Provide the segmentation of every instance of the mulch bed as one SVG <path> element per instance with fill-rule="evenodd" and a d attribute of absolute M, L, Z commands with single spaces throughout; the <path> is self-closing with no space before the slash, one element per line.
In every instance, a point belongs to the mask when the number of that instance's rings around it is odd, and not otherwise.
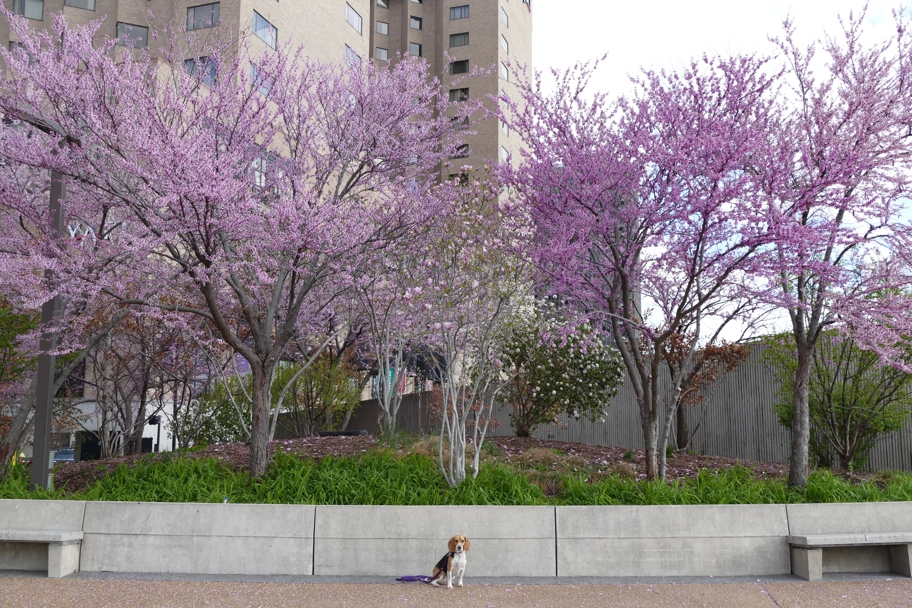
<path fill-rule="evenodd" d="M 598 446 L 519 437 L 495 437 L 485 440 L 497 446 L 497 460 L 523 468 L 534 458 L 535 464 L 565 470 L 569 467 L 580 467 L 602 475 L 623 470 L 636 479 L 645 479 L 645 451 L 607 446 Z M 761 479 L 787 479 L 789 465 L 776 463 L 741 461 L 730 458 L 707 456 L 679 452 L 667 461 L 667 479 L 673 480 L 693 478 L 702 470 L 711 471 L 729 469 L 738 464 L 748 467 Z M 269 445 L 270 455 L 280 448 L 285 452 L 319 460 L 328 456 L 359 456 L 377 446 L 378 442 L 371 436 L 337 437 L 317 437 L 274 441 Z M 99 461 L 88 461 L 63 464 L 56 470 L 55 485 L 72 493 L 85 489 L 121 465 L 130 466 L 139 461 L 156 462 L 173 457 L 167 453 L 120 457 Z M 198 459 L 215 458 L 237 472 L 247 470 L 249 463 L 249 445 L 241 443 L 210 446 L 194 451 L 180 453 L 182 458 Z M 852 474 L 852 480 L 856 482 L 868 478 L 871 474 Z"/>
<path fill-rule="evenodd" d="M 490 440 L 501 448 L 505 454 L 504 460 L 509 463 L 521 461 L 523 454 L 533 448 L 558 450 L 568 457 L 575 457 L 583 460 L 590 469 L 597 470 L 610 471 L 625 463 L 633 467 L 635 478 L 642 479 L 646 478 L 645 450 L 641 450 L 604 446 L 593 446 L 584 444 L 515 437 L 497 437 Z M 788 465 L 773 463 L 744 461 L 728 458 L 698 455 L 681 452 L 668 459 L 666 476 L 668 480 L 691 478 L 696 476 L 700 470 L 716 470 L 729 469 L 738 464 L 751 468 L 756 476 L 763 479 L 786 479 L 788 475 Z"/>
<path fill-rule="evenodd" d="M 172 453 L 160 453 L 118 457 L 102 460 L 76 462 L 63 464 L 55 471 L 54 484 L 56 488 L 65 488 L 67 492 L 74 493 L 87 488 L 122 465 L 131 466 L 138 462 L 148 462 L 152 463 L 173 458 Z M 315 437 L 273 441 L 268 445 L 271 458 L 280 447 L 285 453 L 292 453 L 318 460 L 328 456 L 355 456 L 365 453 L 377 444 L 372 436 L 339 437 Z M 249 466 L 250 446 L 245 443 L 215 445 L 192 451 L 179 453 L 181 458 L 196 459 L 214 458 L 236 471 L 246 471 Z"/>

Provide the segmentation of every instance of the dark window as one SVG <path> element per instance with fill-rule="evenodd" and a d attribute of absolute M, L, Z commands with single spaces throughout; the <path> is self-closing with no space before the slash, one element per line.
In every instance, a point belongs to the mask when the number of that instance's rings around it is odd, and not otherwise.
<path fill-rule="evenodd" d="M 457 34 L 450 35 L 450 47 L 456 47 L 465 46 L 469 44 L 469 33 L 461 33 Z"/>
<path fill-rule="evenodd" d="M 350 47 L 346 43 L 344 54 L 344 61 L 351 67 L 356 68 L 360 68 L 361 64 L 361 57 Z"/>
<path fill-rule="evenodd" d="M 422 45 L 415 43 L 410 43 L 409 48 L 409 53 L 414 56 L 422 56 Z"/>
<path fill-rule="evenodd" d="M 467 73 L 469 72 L 469 60 L 461 60 L 450 63 L 450 73 L 451 75 Z"/>
<path fill-rule="evenodd" d="M 450 174 L 449 177 L 450 181 L 457 183 L 460 185 L 468 185 L 469 177 L 467 173 L 458 173 L 456 174 Z"/>
<path fill-rule="evenodd" d="M 220 2 L 213 3 L 187 8 L 187 31 L 210 28 L 218 25 L 220 17 Z"/>
<path fill-rule="evenodd" d="M 14 0 L 13 5 L 13 13 L 17 15 L 23 16 L 29 19 L 38 20 L 43 20 L 43 10 L 44 4 L 43 0 Z"/>
<path fill-rule="evenodd" d="M 362 26 L 363 22 L 362 18 L 359 13 L 352 8 L 349 4 L 346 4 L 346 19 L 349 24 L 360 34 L 362 34 Z"/>
<path fill-rule="evenodd" d="M 377 0 L 377 5 L 383 8 L 389 9 L 389 0 Z"/>
<path fill-rule="evenodd" d="M 65 0 L 65 6 L 77 8 L 94 11 L 95 9 L 96 0 Z"/>
<path fill-rule="evenodd" d="M 216 77 L 216 66 L 214 61 L 210 61 L 208 57 L 201 57 L 197 59 L 188 59 L 184 61 L 185 68 L 191 76 L 198 77 L 202 83 L 210 86 L 215 83 Z"/>
<path fill-rule="evenodd" d="M 269 46 L 274 49 L 277 47 L 277 28 L 264 18 L 258 12 L 254 11 L 253 28 L 254 34 L 262 40 Z"/>
<path fill-rule="evenodd" d="M 250 64 L 250 86 L 255 87 L 264 95 L 268 95 L 271 89 L 273 82 L 273 80 L 259 73 L 255 64 Z"/>
<path fill-rule="evenodd" d="M 412 29 L 421 30 L 423 29 L 423 21 L 420 17 L 410 16 L 410 26 Z"/>
<path fill-rule="evenodd" d="M 449 102 L 460 102 L 469 99 L 469 88 L 459 88 L 457 89 L 451 89 L 449 92 Z"/>
<path fill-rule="evenodd" d="M 463 144 L 456 147 L 451 157 L 452 158 L 464 158 L 469 156 L 469 148 L 468 144 Z"/>
<path fill-rule="evenodd" d="M 453 20 L 468 18 L 469 16 L 469 5 L 450 7 L 450 19 Z"/>
<path fill-rule="evenodd" d="M 469 118 L 466 116 L 456 116 L 449 119 L 452 130 L 463 130 L 468 129 L 469 125 Z"/>
<path fill-rule="evenodd" d="M 125 46 L 131 46 L 134 48 L 145 48 L 148 43 L 148 28 L 146 27 L 120 22 L 117 25 L 117 44 Z"/>

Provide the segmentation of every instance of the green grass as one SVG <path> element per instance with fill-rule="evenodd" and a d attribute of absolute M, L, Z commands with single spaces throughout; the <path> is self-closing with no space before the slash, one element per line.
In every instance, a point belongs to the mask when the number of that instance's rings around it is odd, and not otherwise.
<path fill-rule="evenodd" d="M 265 478 L 251 481 L 245 472 L 235 472 L 214 459 L 197 460 L 180 457 L 156 463 L 141 459 L 133 468 L 122 466 L 84 491 L 68 494 L 63 490 L 29 492 L 26 469 L 17 466 L 0 485 L 0 498 L 15 498 L 169 502 L 228 502 L 245 503 L 398 505 L 582 505 L 743 504 L 896 501 L 912 501 L 912 474 L 896 473 L 882 474 L 873 482 L 854 484 L 829 472 L 813 472 L 804 491 L 789 489 L 784 481 L 756 479 L 748 468 L 738 467 L 714 473 L 701 471 L 695 479 L 671 483 L 638 481 L 615 476 L 589 483 L 584 473 L 556 474 L 558 493 L 550 498 L 524 473 L 498 463 L 485 464 L 476 480 L 468 480 L 457 488 L 448 488 L 432 458 L 419 454 L 402 455 L 383 449 L 359 457 L 327 458 L 318 462 L 278 453 Z"/>

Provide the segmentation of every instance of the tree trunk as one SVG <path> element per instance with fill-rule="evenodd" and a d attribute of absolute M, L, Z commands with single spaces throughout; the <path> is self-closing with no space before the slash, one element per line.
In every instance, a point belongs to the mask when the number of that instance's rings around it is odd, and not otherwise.
<path fill-rule="evenodd" d="M 257 478 L 265 475 L 268 464 L 268 449 L 270 426 L 270 394 L 272 369 L 267 369 L 261 364 L 255 365 L 251 363 L 252 381 L 252 423 L 250 435 L 250 457 L 249 472 L 251 477 Z"/>
<path fill-rule="evenodd" d="M 30 415 L 34 410 L 37 385 L 37 374 L 30 384 L 25 394 L 6 434 L 0 437 L 0 480 L 5 479 L 14 454 L 18 452 L 24 439 L 34 422 L 34 417 Z"/>
<path fill-rule="evenodd" d="M 646 476 L 648 480 L 654 480 L 658 478 L 658 454 L 657 445 L 658 441 L 657 422 L 655 416 L 651 414 L 643 417 L 642 422 L 646 456 Z"/>
<path fill-rule="evenodd" d="M 794 385 L 793 404 L 792 439 L 789 479 L 788 483 L 790 487 L 805 487 L 808 479 L 809 449 L 810 430 L 809 425 L 809 386 L 811 370 L 810 349 L 807 345 L 799 343 L 797 348 L 798 360 Z"/>
<path fill-rule="evenodd" d="M 691 439 L 690 430 L 687 423 L 687 412 L 686 407 L 682 404 L 678 406 L 676 414 L 676 446 L 678 450 L 685 450 L 688 448 Z"/>

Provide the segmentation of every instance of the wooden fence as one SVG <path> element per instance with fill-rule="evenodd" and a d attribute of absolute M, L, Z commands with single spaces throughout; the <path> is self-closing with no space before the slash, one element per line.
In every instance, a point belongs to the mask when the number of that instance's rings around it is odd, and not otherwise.
<path fill-rule="evenodd" d="M 790 451 L 790 432 L 779 424 L 773 409 L 780 387 L 761 359 L 761 347 L 754 347 L 748 360 L 732 374 L 726 377 L 708 392 L 702 404 L 688 409 L 688 422 L 692 428 L 700 424 L 687 449 L 700 454 L 736 458 L 741 460 L 788 463 Z M 561 419 L 562 425 L 545 425 L 534 434 L 538 438 L 595 445 L 607 445 L 641 450 L 644 443 L 633 391 L 629 381 L 610 402 L 604 423 Z M 912 470 L 912 420 L 904 429 L 882 436 L 872 451 L 866 469 L 871 470 Z M 430 393 L 404 395 L 397 426 L 402 430 L 411 433 L 437 432 L 439 419 L 435 421 L 430 408 Z M 376 400 L 363 401 L 348 425 L 348 429 L 364 429 L 373 434 L 379 431 L 379 408 Z M 509 412 L 503 408 L 494 413 L 499 425 L 490 435 L 511 435 Z"/>
<path fill-rule="evenodd" d="M 754 347 L 748 360 L 733 373 L 722 380 L 708 392 L 703 404 L 690 408 L 687 418 L 692 428 L 698 420 L 700 425 L 688 449 L 699 454 L 730 457 L 742 460 L 788 463 L 791 441 L 790 432 L 779 424 L 773 409 L 780 387 L 761 359 L 762 347 Z M 630 382 L 626 382 L 612 400 L 604 423 L 563 419 L 561 426 L 547 425 L 535 433 L 536 437 L 563 441 L 641 449 L 644 445 L 637 407 Z M 872 451 L 866 469 L 871 470 L 912 470 L 912 421 L 902 429 L 881 437 Z M 510 435 L 508 411 L 499 411 L 496 415 L 501 424 L 495 434 Z"/>

